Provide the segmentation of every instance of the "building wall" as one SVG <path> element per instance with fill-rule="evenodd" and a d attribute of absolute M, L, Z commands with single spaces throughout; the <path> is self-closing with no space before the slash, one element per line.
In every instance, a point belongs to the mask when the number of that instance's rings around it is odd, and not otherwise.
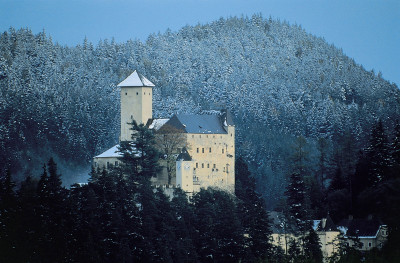
<path fill-rule="evenodd" d="M 340 246 L 340 241 L 339 237 L 340 233 L 339 231 L 318 231 L 317 233 L 320 240 L 321 247 L 321 251 L 324 258 L 324 262 L 328 262 L 328 258 L 332 256 L 336 252 L 337 252 Z M 272 244 L 276 246 L 281 247 L 286 254 L 288 249 L 289 249 L 291 240 L 296 240 L 297 242 L 301 242 L 300 237 L 293 234 L 284 234 L 272 233 Z"/>
<path fill-rule="evenodd" d="M 176 174 L 174 174 L 171 181 L 171 185 L 179 185 L 187 192 L 198 192 L 200 188 L 217 187 L 234 193 L 235 179 L 235 127 L 230 125 L 227 129 L 227 134 L 185 134 L 185 138 L 188 152 L 192 158 L 192 162 L 184 162 L 185 164 L 178 162 L 176 164 Z M 167 185 L 168 181 L 165 160 L 160 160 L 161 169 L 156 178 L 151 179 L 152 185 Z M 106 168 L 120 161 L 115 157 L 99 158 L 95 156 L 94 161 L 95 167 Z M 191 180 L 190 184 L 187 180 Z"/>
<path fill-rule="evenodd" d="M 286 234 L 272 233 L 272 243 L 274 246 L 281 247 L 286 255 L 290 246 L 290 242 L 293 240 L 299 241 L 299 238 L 293 234 Z"/>
<path fill-rule="evenodd" d="M 111 167 L 112 166 L 120 165 L 121 162 L 122 161 L 115 157 L 101 157 L 103 158 L 94 157 L 94 162 L 93 164 L 96 169 L 98 168 L 102 169 L 106 168 L 106 169 Z"/>
<path fill-rule="evenodd" d="M 121 103 L 121 130 L 120 141 L 130 141 L 132 132 L 131 129 L 132 125 L 128 123 L 130 123 L 134 120 L 139 124 L 141 123 L 146 124 L 148 120 L 152 118 L 152 87 L 121 87 L 120 99 Z"/>
<path fill-rule="evenodd" d="M 193 166 L 194 162 L 192 161 L 177 161 L 176 164 L 176 183 L 177 187 L 180 187 L 183 191 L 191 193 L 194 192 L 193 171 Z"/>
<path fill-rule="evenodd" d="M 193 162 L 193 175 L 195 183 L 201 188 L 206 188 L 211 186 L 220 188 L 232 192 L 234 191 L 235 179 L 235 145 L 234 141 L 235 135 L 234 127 L 230 126 L 227 134 L 187 134 L 188 152 L 192 158 Z"/>
<path fill-rule="evenodd" d="M 361 248 L 356 248 L 362 251 L 367 251 L 376 248 L 380 249 L 387 240 L 388 236 L 388 229 L 386 225 L 382 225 L 377 232 L 376 236 L 363 237 L 363 236 L 358 237 L 359 242 L 362 244 Z M 345 243 L 346 241 L 347 245 L 352 247 L 354 246 L 356 242 L 350 238 L 346 238 Z"/>
<path fill-rule="evenodd" d="M 325 261 L 340 249 L 340 241 L 339 237 L 340 235 L 340 231 L 318 231 L 317 233 L 320 240 L 321 248 L 322 253 Z"/>

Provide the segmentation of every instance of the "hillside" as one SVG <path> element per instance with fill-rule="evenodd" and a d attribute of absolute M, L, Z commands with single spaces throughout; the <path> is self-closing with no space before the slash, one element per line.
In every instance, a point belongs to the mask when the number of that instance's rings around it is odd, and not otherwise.
<path fill-rule="evenodd" d="M 266 198 L 272 204 L 278 200 L 286 184 L 286 179 L 292 168 L 290 164 L 296 137 L 303 135 L 307 140 L 308 160 L 306 164 L 311 175 L 317 174 L 317 164 L 320 154 L 318 141 L 324 137 L 324 153 L 328 160 L 343 158 L 346 147 L 350 147 L 354 158 L 347 165 L 354 168 L 357 150 L 365 146 L 373 124 L 380 118 L 391 131 L 400 112 L 400 92 L 397 86 L 389 83 L 373 72 L 368 72 L 337 48 L 308 33 L 300 27 L 254 15 L 252 18 L 236 18 L 222 19 L 205 25 L 187 26 L 176 32 L 150 35 L 145 43 L 136 40 L 123 43 L 105 40 L 94 46 L 86 40 L 76 47 L 67 47 L 56 44 L 44 33 L 35 35 L 28 29 L 12 29 L 0 35 L 0 163 L 11 165 L 18 174 L 39 170 L 42 162 L 52 156 L 56 158 L 63 174 L 89 168 L 91 157 L 116 143 L 119 130 L 119 94 L 116 85 L 135 68 L 155 84 L 153 105 L 155 117 L 168 117 L 175 113 L 193 113 L 224 107 L 230 108 L 234 116 L 237 130 L 237 150 L 249 163 L 251 169 L 258 179 L 258 187 Z M 328 178 L 331 172 L 327 161 L 325 174 Z"/>

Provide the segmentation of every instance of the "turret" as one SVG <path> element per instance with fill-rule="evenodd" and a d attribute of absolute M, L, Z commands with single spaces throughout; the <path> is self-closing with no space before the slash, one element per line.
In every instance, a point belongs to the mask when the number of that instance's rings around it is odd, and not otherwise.
<path fill-rule="evenodd" d="M 120 141 L 131 141 L 132 129 L 131 131 L 132 125 L 130 124 L 134 120 L 139 124 L 146 124 L 149 119 L 152 119 L 152 89 L 155 85 L 142 75 L 135 70 L 135 71 L 117 86 L 121 88 L 120 100 L 121 98 L 121 126 Z"/>

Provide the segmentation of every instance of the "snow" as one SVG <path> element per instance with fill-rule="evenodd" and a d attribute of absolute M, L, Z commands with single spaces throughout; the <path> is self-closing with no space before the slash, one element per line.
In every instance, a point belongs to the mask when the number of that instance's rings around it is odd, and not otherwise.
<path fill-rule="evenodd" d="M 154 129 L 156 131 L 160 129 L 169 119 L 154 119 L 152 123 L 150 124 L 149 129 Z"/>
<path fill-rule="evenodd" d="M 342 233 L 345 235 L 346 235 L 348 228 L 343 226 L 338 226 L 337 229 Z"/>
<path fill-rule="evenodd" d="M 313 220 L 313 227 L 314 231 L 316 231 L 318 227 L 319 223 L 320 225 L 321 220 Z"/>
<path fill-rule="evenodd" d="M 127 77 L 127 78 L 117 85 L 119 87 L 154 87 L 155 85 L 150 81 L 142 75 L 135 70 L 132 74 Z"/>
<path fill-rule="evenodd" d="M 118 152 L 118 146 L 119 146 L 118 144 L 114 146 L 101 154 L 97 156 L 94 157 L 97 158 L 108 158 L 117 157 L 115 158 L 121 157 L 123 156 L 121 152 Z"/>

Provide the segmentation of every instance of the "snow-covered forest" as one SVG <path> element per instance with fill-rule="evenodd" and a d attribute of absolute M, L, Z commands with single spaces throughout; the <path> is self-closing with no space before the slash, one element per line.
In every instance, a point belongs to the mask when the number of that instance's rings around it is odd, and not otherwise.
<path fill-rule="evenodd" d="M 0 162 L 11 167 L 15 174 L 35 173 L 53 155 L 64 176 L 90 168 L 91 157 L 117 143 L 119 129 L 119 93 L 116 85 L 135 69 L 155 83 L 153 102 L 154 117 L 168 117 L 175 113 L 193 113 L 226 107 L 233 113 L 237 131 L 237 152 L 248 162 L 260 192 L 268 200 L 267 205 L 273 206 L 282 195 L 293 167 L 291 165 L 299 135 L 303 136 L 308 157 L 303 161 L 310 175 L 318 175 L 325 180 L 333 177 L 338 164 L 345 173 L 354 172 L 358 151 L 367 146 L 372 127 L 380 119 L 391 135 L 400 111 L 400 91 L 397 86 L 384 80 L 379 73 L 366 71 L 339 49 L 308 33 L 300 27 L 256 15 L 250 18 L 229 18 L 202 25 L 187 26 L 176 32 L 169 31 L 152 35 L 144 42 L 133 40 L 121 44 L 109 39 L 93 44 L 84 39 L 81 45 L 70 47 L 59 45 L 43 32 L 35 35 L 28 29 L 10 29 L 0 35 Z"/>

